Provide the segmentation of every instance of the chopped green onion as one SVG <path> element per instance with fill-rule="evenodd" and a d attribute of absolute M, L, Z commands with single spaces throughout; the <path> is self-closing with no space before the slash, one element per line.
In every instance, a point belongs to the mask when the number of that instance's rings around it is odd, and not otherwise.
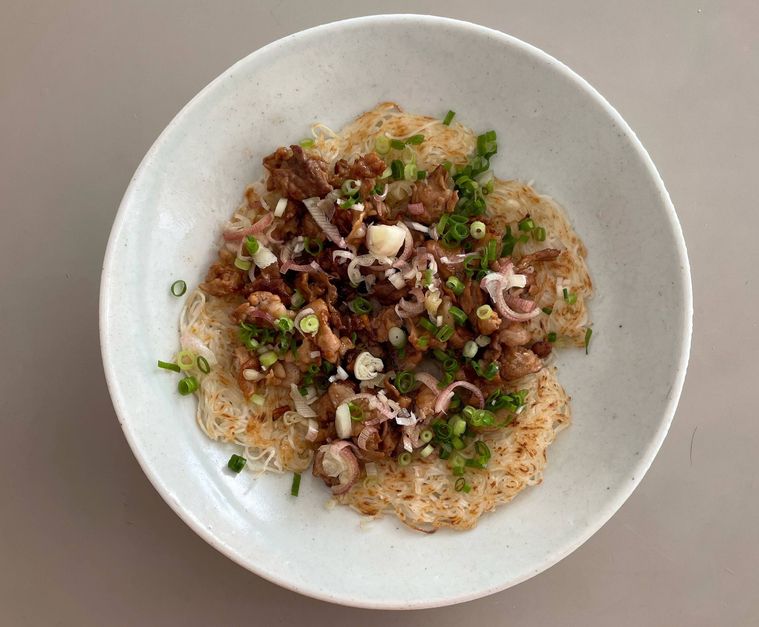
<path fill-rule="evenodd" d="M 318 364 L 313 363 L 308 366 L 307 372 L 310 374 L 314 375 L 320 372 L 320 369 Z"/>
<path fill-rule="evenodd" d="M 437 387 L 440 389 L 443 389 L 449 385 L 453 381 L 454 375 L 452 372 L 445 372 L 444 375 L 439 382 Z"/>
<path fill-rule="evenodd" d="M 416 134 L 411 136 L 405 140 L 406 144 L 415 145 L 421 144 L 425 139 L 425 136 L 421 134 Z"/>
<path fill-rule="evenodd" d="M 446 440 L 450 439 L 451 435 L 451 428 L 446 422 L 440 421 L 436 421 L 432 426 L 436 436 L 442 440 Z"/>
<path fill-rule="evenodd" d="M 268 351 L 259 356 L 259 362 L 263 368 L 267 368 L 271 366 L 278 361 L 278 357 L 276 353 L 272 351 Z"/>
<path fill-rule="evenodd" d="M 172 284 L 170 289 L 172 294 L 176 297 L 180 297 L 186 292 L 187 286 L 184 280 L 177 280 Z"/>
<path fill-rule="evenodd" d="M 282 317 L 277 320 L 277 326 L 281 331 L 286 332 L 291 332 L 294 328 L 294 324 L 292 320 L 286 317 Z"/>
<path fill-rule="evenodd" d="M 486 464 L 491 457 L 491 452 L 489 448 L 485 442 L 479 439 L 475 444 L 475 452 Z"/>
<path fill-rule="evenodd" d="M 427 178 L 427 171 L 425 170 L 417 170 L 416 179 L 419 180 L 423 180 Z"/>
<path fill-rule="evenodd" d="M 461 404 L 461 397 L 456 394 L 455 393 L 449 405 L 449 410 L 454 411 L 458 410 L 460 408 Z"/>
<path fill-rule="evenodd" d="M 457 296 L 462 294 L 465 287 L 461 280 L 454 276 L 450 276 L 446 281 L 446 286 Z"/>
<path fill-rule="evenodd" d="M 291 495 L 297 497 L 299 493 L 299 489 L 301 480 L 301 473 L 294 473 L 291 488 Z"/>
<path fill-rule="evenodd" d="M 449 314 L 453 317 L 455 324 L 462 325 L 466 323 L 468 318 L 464 311 L 459 308 L 455 306 L 451 306 L 449 309 Z"/>
<path fill-rule="evenodd" d="M 407 338 L 407 334 L 402 328 L 398 327 L 391 327 L 388 332 L 388 338 L 391 345 L 396 348 L 403 348 L 406 344 Z"/>
<path fill-rule="evenodd" d="M 403 394 L 410 392 L 416 384 L 416 379 L 414 373 L 409 371 L 401 371 L 395 375 L 395 385 L 399 392 Z"/>
<path fill-rule="evenodd" d="M 470 359 L 475 357 L 478 351 L 478 347 L 476 343 L 470 340 L 465 343 L 462 353 L 464 357 Z"/>
<path fill-rule="evenodd" d="M 291 298 L 291 307 L 298 308 L 305 304 L 305 299 L 299 290 L 296 290 Z"/>
<path fill-rule="evenodd" d="M 546 337 L 546 338 L 548 342 L 552 343 L 556 342 L 557 338 L 557 334 L 554 332 L 549 332 Z"/>
<path fill-rule="evenodd" d="M 546 231 L 544 227 L 540 226 L 534 228 L 532 232 L 533 238 L 537 241 L 541 241 L 539 242 L 545 241 L 546 237 Z"/>
<path fill-rule="evenodd" d="M 429 429 L 425 429 L 423 430 L 422 430 L 419 437 L 420 437 L 420 441 L 424 443 L 428 443 L 433 439 L 434 435 L 433 431 Z"/>
<path fill-rule="evenodd" d="M 481 239 L 485 236 L 486 232 L 486 225 L 481 221 L 474 221 L 470 226 L 470 232 L 471 236 L 475 239 Z"/>
<path fill-rule="evenodd" d="M 544 307 L 541 309 L 543 313 L 547 315 L 551 315 L 553 310 L 553 308 L 549 306 L 545 307 Z"/>
<path fill-rule="evenodd" d="M 443 162 L 442 165 L 446 171 L 450 172 L 453 166 L 452 162 L 447 160 Z"/>
<path fill-rule="evenodd" d="M 444 235 L 446 231 L 446 227 L 450 218 L 449 214 L 443 214 L 440 218 L 436 226 L 437 231 L 440 236 Z"/>
<path fill-rule="evenodd" d="M 436 331 L 436 337 L 439 341 L 443 342 L 447 342 L 451 338 L 454 333 L 454 328 L 448 324 L 444 324 Z"/>
<path fill-rule="evenodd" d="M 302 319 L 299 324 L 300 330 L 305 333 L 312 334 L 316 333 L 319 328 L 319 321 L 316 315 L 312 314 L 309 314 Z"/>
<path fill-rule="evenodd" d="M 458 371 L 460 367 L 459 363 L 454 357 L 449 357 L 444 360 L 442 364 L 444 372 L 449 373 L 454 373 Z"/>
<path fill-rule="evenodd" d="M 480 263 L 479 262 L 480 258 L 478 254 L 473 254 L 467 256 L 464 261 L 463 267 L 466 275 L 471 278 L 474 273 L 476 272 L 477 268 L 472 265 L 476 262 Z"/>
<path fill-rule="evenodd" d="M 243 469 L 246 464 L 247 460 L 243 457 L 236 454 L 233 454 L 228 461 L 227 465 L 229 469 L 236 473 L 238 473 Z"/>
<path fill-rule="evenodd" d="M 477 308 L 476 314 L 479 319 L 486 320 L 490 318 L 494 314 L 492 307 L 486 304 Z"/>
<path fill-rule="evenodd" d="M 421 318 L 418 323 L 423 329 L 431 333 L 437 333 L 437 328 L 429 319 L 425 318 Z"/>
<path fill-rule="evenodd" d="M 208 374 L 210 371 L 210 367 L 209 363 L 206 358 L 202 356 L 198 356 L 196 361 L 198 369 L 204 374 Z"/>
<path fill-rule="evenodd" d="M 323 242 L 317 239 L 306 237 L 304 240 L 304 250 L 309 254 L 313 256 L 318 256 L 322 252 L 323 248 Z"/>
<path fill-rule="evenodd" d="M 426 288 L 427 287 L 431 286 L 433 282 L 433 273 L 431 269 L 426 269 L 423 273 L 423 284 Z"/>
<path fill-rule="evenodd" d="M 391 167 L 388 166 L 382 173 L 380 176 L 380 179 L 385 179 L 391 176 L 392 172 Z"/>
<path fill-rule="evenodd" d="M 391 144 L 390 140 L 387 136 L 383 134 L 378 136 L 375 140 L 375 151 L 381 155 L 385 154 L 390 150 Z"/>
<path fill-rule="evenodd" d="M 260 245 L 258 241 L 255 237 L 251 236 L 247 236 L 245 241 L 245 245 L 247 250 L 250 255 L 255 255 L 259 251 Z"/>
<path fill-rule="evenodd" d="M 189 376 L 181 379 L 178 384 L 178 390 L 181 395 L 188 395 L 192 393 L 198 389 L 198 383 L 195 377 Z"/>
<path fill-rule="evenodd" d="M 466 481 L 463 477 L 458 477 L 456 481 L 454 486 L 456 491 L 459 492 L 469 493 L 471 491 L 471 487 Z"/>
<path fill-rule="evenodd" d="M 563 288 L 563 297 L 566 302 L 570 305 L 576 304 L 575 303 L 577 299 L 577 294 L 568 292 L 567 288 Z"/>
<path fill-rule="evenodd" d="M 443 125 L 449 126 L 453 120 L 455 116 L 455 112 L 451 110 L 449 110 L 443 120 Z"/>
<path fill-rule="evenodd" d="M 373 309 L 371 303 L 366 299 L 362 297 L 358 297 L 349 302 L 349 306 L 351 310 L 355 313 L 360 315 L 367 314 L 371 313 Z"/>
<path fill-rule="evenodd" d="M 497 137 L 495 131 L 491 130 L 477 137 L 477 154 L 489 158 L 497 152 Z"/>
<path fill-rule="evenodd" d="M 526 217 L 518 223 L 518 227 L 520 231 L 532 231 L 535 227 L 534 221 L 528 217 Z"/>
<path fill-rule="evenodd" d="M 440 444 L 440 449 L 438 454 L 440 459 L 444 460 L 448 459 L 451 455 L 452 451 L 452 447 L 450 443 L 445 441 Z"/>
<path fill-rule="evenodd" d="M 434 451 L 434 447 L 431 444 L 427 444 L 420 452 L 420 457 L 425 458 L 429 457 L 432 453 Z"/>
<path fill-rule="evenodd" d="M 466 431 L 467 425 L 465 420 L 459 417 L 458 417 L 454 423 L 452 427 L 452 431 L 453 435 L 458 436 L 462 435 Z"/>
<path fill-rule="evenodd" d="M 498 256 L 498 251 L 497 249 L 498 245 L 497 240 L 491 238 L 482 252 L 481 268 L 484 270 L 487 270 L 491 262 L 497 260 Z"/>
<path fill-rule="evenodd" d="M 517 241 L 513 236 L 509 235 L 502 240 L 503 246 L 501 252 L 501 257 L 505 257 L 510 256 L 513 252 L 514 247 Z"/>
<path fill-rule="evenodd" d="M 417 339 L 417 347 L 422 349 L 426 349 L 428 347 L 430 338 L 427 336 L 422 336 Z"/>
<path fill-rule="evenodd" d="M 391 139 L 390 142 L 390 146 L 394 149 L 398 150 L 402 150 L 405 146 L 405 142 L 401 140 L 395 139 Z"/>
<path fill-rule="evenodd" d="M 466 224 L 453 224 L 450 228 L 447 234 L 457 241 L 461 241 L 469 235 L 469 229 Z"/>
<path fill-rule="evenodd" d="M 252 263 L 250 260 L 242 259 L 240 257 L 236 257 L 234 264 L 238 269 L 245 271 L 250 270 Z"/>
<path fill-rule="evenodd" d="M 396 159 L 391 162 L 391 174 L 394 179 L 398 180 L 402 180 L 404 177 L 404 165 L 402 161 Z"/>
<path fill-rule="evenodd" d="M 349 402 L 348 405 L 349 412 L 351 419 L 355 421 L 362 421 L 364 416 L 362 408 L 358 404 L 353 402 Z"/>
<path fill-rule="evenodd" d="M 254 404 L 259 406 L 263 406 L 265 402 L 265 397 L 262 395 L 258 394 L 254 394 L 250 396 L 249 401 Z"/>
<path fill-rule="evenodd" d="M 360 189 L 361 185 L 360 181 L 353 179 L 346 179 L 343 183 L 341 187 L 342 192 L 347 196 L 351 196 L 357 193 Z"/>
<path fill-rule="evenodd" d="M 315 144 L 314 140 L 310 138 L 305 138 L 299 141 L 299 143 L 301 147 L 308 149 L 313 148 Z"/>
<path fill-rule="evenodd" d="M 178 366 L 182 370 L 189 370 L 193 368 L 195 364 L 196 359 L 194 353 L 188 350 L 183 350 L 178 353 L 176 358 Z"/>
<path fill-rule="evenodd" d="M 433 355 L 436 360 L 443 362 L 449 358 L 449 354 L 445 351 L 441 349 L 434 349 L 433 351 Z"/>
<path fill-rule="evenodd" d="M 410 453 L 406 451 L 398 455 L 397 462 L 399 466 L 406 466 L 410 464 L 411 460 L 411 455 Z"/>
<path fill-rule="evenodd" d="M 586 329 L 584 340 L 585 354 L 588 355 L 589 349 L 589 345 L 592 334 L 592 330 L 590 327 Z"/>
<path fill-rule="evenodd" d="M 176 372 L 180 372 L 180 367 L 176 363 L 166 362 L 160 360 L 159 359 L 157 363 L 159 368 L 170 370 Z"/>
<path fill-rule="evenodd" d="M 417 173 L 417 166 L 413 163 L 407 163 L 404 167 L 403 178 L 407 180 L 415 180 Z"/>

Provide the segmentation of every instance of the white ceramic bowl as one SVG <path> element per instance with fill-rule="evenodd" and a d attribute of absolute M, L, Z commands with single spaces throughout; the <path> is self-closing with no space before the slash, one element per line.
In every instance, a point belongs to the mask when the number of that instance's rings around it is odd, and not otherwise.
<path fill-rule="evenodd" d="M 580 546 L 623 504 L 649 467 L 669 427 L 683 383 L 690 344 L 692 301 L 686 249 L 674 209 L 651 159 L 620 115 L 586 82 L 552 57 L 514 38 L 480 26 L 434 17 L 405 15 L 362 18 L 325 25 L 283 38 L 241 60 L 204 89 L 175 117 L 145 157 L 126 192 L 112 230 L 102 276 L 100 321 L 103 360 L 111 395 L 125 435 L 145 473 L 169 505 L 207 542 L 253 572 L 300 593 L 343 604 L 379 608 L 418 608 L 456 603 L 496 592 L 541 572 Z M 279 145 L 299 140 L 317 119 L 337 128 L 383 100 L 395 100 L 408 110 L 442 116 L 449 108 L 474 129 L 497 129 L 500 151 L 494 165 L 499 176 L 528 180 L 565 206 L 589 250 L 589 265 L 598 291 L 590 306 L 595 328 L 589 357 L 578 350 L 559 355 L 560 378 L 573 398 L 574 424 L 551 446 L 544 483 L 519 495 L 514 502 L 483 518 L 475 530 L 462 533 L 442 531 L 430 536 L 414 533 L 389 516 L 362 530 L 357 514 L 344 508 L 326 511 L 327 490 L 305 475 L 300 498 L 289 497 L 290 476 L 232 476 L 222 469 L 232 449 L 206 440 L 194 422 L 195 400 L 177 395 L 175 378 L 156 369 L 155 362 L 175 352 L 180 300 L 169 295 L 168 285 L 180 277 L 194 287 L 213 258 L 221 225 L 236 206 L 247 183 L 262 175 L 261 158 Z"/>

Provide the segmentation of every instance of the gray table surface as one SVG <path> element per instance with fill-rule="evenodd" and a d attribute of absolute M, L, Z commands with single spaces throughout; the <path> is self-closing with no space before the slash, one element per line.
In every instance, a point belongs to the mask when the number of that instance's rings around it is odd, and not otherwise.
<path fill-rule="evenodd" d="M 757 280 L 759 208 L 750 188 L 759 176 L 759 9 L 755 2 L 448 2 L 211 2 L 80 2 L 4 0 L 0 20 L 0 320 L 0 428 L 0 624 L 5 625 L 404 625 L 444 627 L 450 625 L 759 625 L 759 513 L 755 464 L 759 442 L 757 402 Z M 540 576 L 489 598 L 445 609 L 398 613 L 346 609 L 302 597 L 249 574 L 204 543 L 170 511 L 142 474 L 121 433 L 106 390 L 100 362 L 97 325 L 99 275 L 106 241 L 120 198 L 142 156 L 168 121 L 199 89 L 236 60 L 276 38 L 316 24 L 361 14 L 406 11 L 458 17 L 491 26 L 535 44 L 567 63 L 602 92 L 634 128 L 658 166 L 678 210 L 690 252 L 695 292 L 694 342 L 688 377 L 674 424 L 647 477 L 617 515 L 578 551 Z"/>

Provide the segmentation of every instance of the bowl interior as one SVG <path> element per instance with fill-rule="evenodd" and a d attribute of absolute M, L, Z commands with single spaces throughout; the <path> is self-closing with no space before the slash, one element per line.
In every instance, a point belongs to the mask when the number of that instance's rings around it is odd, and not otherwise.
<path fill-rule="evenodd" d="M 147 475 L 172 508 L 207 541 L 255 573 L 306 594 L 350 605 L 402 608 L 441 605 L 483 596 L 530 577 L 564 557 L 597 530 L 627 498 L 651 462 L 669 426 L 684 378 L 690 334 L 691 296 L 685 248 L 674 211 L 652 163 L 627 125 L 585 82 L 553 58 L 506 35 L 466 23 L 421 16 L 382 16 L 335 23 L 290 36 L 259 50 L 226 71 L 178 114 L 145 158 L 126 193 L 111 236 L 102 279 L 101 328 L 104 364 L 113 400 L 127 438 Z M 499 177 L 532 180 L 537 190 L 555 197 L 565 208 L 587 247 L 596 293 L 591 305 L 594 333 L 589 357 L 575 350 L 559 354 L 560 379 L 573 398 L 574 423 L 551 447 L 543 485 L 523 492 L 514 502 L 483 518 L 475 530 L 463 533 L 441 531 L 429 537 L 409 530 L 389 517 L 361 528 L 357 515 L 340 507 L 327 512 L 325 487 L 305 476 L 298 499 L 289 496 L 290 476 L 232 476 L 222 469 L 232 449 L 206 440 L 194 422 L 195 401 L 176 394 L 176 378 L 155 369 L 155 362 L 175 352 L 180 301 L 169 294 L 168 286 L 179 277 L 196 286 L 214 255 L 221 226 L 239 202 L 246 184 L 262 175 L 261 158 L 277 146 L 301 139 L 315 120 L 336 128 L 383 100 L 395 100 L 407 110 L 441 116 L 453 108 L 460 120 L 478 130 L 497 129 L 500 151 L 493 164 Z M 451 568 L 463 558 L 477 567 Z"/>

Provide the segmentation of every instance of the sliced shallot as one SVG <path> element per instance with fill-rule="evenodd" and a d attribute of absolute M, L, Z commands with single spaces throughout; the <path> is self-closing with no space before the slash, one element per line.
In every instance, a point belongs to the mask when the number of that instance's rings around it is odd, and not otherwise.
<path fill-rule="evenodd" d="M 435 413 L 440 413 L 446 411 L 451 401 L 454 394 L 454 390 L 458 387 L 464 387 L 473 393 L 476 397 L 480 408 L 484 407 L 485 400 L 482 391 L 477 387 L 471 383 L 464 381 L 454 381 L 441 392 L 436 400 L 434 408 Z"/>

